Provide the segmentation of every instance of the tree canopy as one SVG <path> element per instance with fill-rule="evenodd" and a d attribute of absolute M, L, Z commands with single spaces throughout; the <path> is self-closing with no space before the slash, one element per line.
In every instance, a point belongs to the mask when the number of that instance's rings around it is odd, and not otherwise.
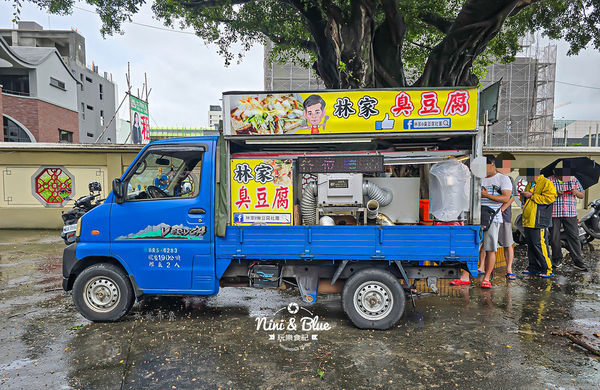
<path fill-rule="evenodd" d="M 469 86 L 478 84 L 477 72 L 493 61 L 507 62 L 513 59 L 519 48 L 519 39 L 528 33 L 540 32 L 553 39 L 565 39 L 570 45 L 570 55 L 590 45 L 600 49 L 600 0 L 322 0 L 154 0 L 152 8 L 156 16 L 168 26 L 191 27 L 206 43 L 214 43 L 227 64 L 236 58 L 241 59 L 245 51 L 255 44 L 264 44 L 268 39 L 274 43 L 271 59 L 278 61 L 294 61 L 312 67 L 328 88 L 399 87 L 411 86 Z M 84 0 L 95 7 L 103 23 L 102 34 L 122 33 L 122 26 L 137 13 L 146 0 Z M 13 0 L 17 11 L 23 1 L 29 1 L 53 13 L 66 14 L 72 12 L 73 0 Z"/>

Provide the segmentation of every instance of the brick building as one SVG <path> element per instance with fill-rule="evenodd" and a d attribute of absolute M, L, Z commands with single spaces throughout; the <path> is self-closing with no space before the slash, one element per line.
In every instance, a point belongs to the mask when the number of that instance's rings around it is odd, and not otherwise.
<path fill-rule="evenodd" d="M 77 110 L 79 110 L 78 124 L 79 132 L 78 138 L 80 143 L 114 143 L 116 139 L 116 121 L 110 121 L 116 111 L 117 86 L 112 81 L 112 76 L 105 72 L 100 76 L 97 66 L 92 62 L 91 69 L 86 65 L 86 53 L 85 38 L 76 31 L 72 30 L 44 30 L 42 26 L 32 21 L 19 21 L 17 29 L 0 29 L 0 35 L 13 49 L 44 48 L 56 49 L 64 62 L 79 82 L 77 90 Z"/>
<path fill-rule="evenodd" d="M 77 97 L 78 81 L 73 75 L 55 48 L 41 47 L 11 47 L 0 36 L 0 116 L 2 117 L 3 129 L 1 140 L 7 142 L 79 142 L 79 131 Z"/>

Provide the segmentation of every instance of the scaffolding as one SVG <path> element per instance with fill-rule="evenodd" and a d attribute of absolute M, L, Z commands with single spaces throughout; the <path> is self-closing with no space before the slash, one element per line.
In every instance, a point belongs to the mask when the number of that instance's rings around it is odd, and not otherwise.
<path fill-rule="evenodd" d="M 273 43 L 268 41 L 264 49 L 264 84 L 265 90 L 274 91 L 305 90 L 314 90 L 325 89 L 324 83 L 318 77 L 313 69 L 308 69 L 294 64 L 290 62 L 280 65 L 276 63 L 270 63 L 268 59 L 270 51 L 273 47 Z M 307 54 L 305 59 L 309 59 Z"/>
<path fill-rule="evenodd" d="M 523 39 L 521 56 L 516 58 L 514 62 L 507 64 L 493 64 L 488 67 L 486 78 L 481 81 L 483 88 L 502 79 L 499 108 L 499 121 L 489 126 L 489 133 L 488 146 L 508 147 L 521 146 L 551 146 L 553 135 L 553 116 L 556 58 L 557 49 L 555 45 L 549 45 L 540 48 L 532 36 Z"/>

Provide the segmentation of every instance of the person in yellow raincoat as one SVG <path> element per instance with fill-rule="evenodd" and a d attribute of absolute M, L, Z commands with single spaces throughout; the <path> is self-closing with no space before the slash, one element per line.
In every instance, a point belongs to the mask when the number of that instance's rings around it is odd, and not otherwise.
<path fill-rule="evenodd" d="M 524 274 L 540 276 L 546 278 L 553 277 L 552 263 L 549 255 L 548 236 L 547 230 L 552 224 L 552 218 L 553 204 L 557 198 L 557 193 L 553 183 L 542 175 L 538 175 L 534 180 L 530 180 L 525 189 L 521 194 L 523 207 L 522 220 L 525 238 L 528 248 L 528 254 L 529 264 L 526 270 L 523 271 Z"/>

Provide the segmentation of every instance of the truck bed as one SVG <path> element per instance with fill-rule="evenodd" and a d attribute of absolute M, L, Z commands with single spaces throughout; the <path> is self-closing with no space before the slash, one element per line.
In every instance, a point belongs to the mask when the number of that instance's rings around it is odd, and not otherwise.
<path fill-rule="evenodd" d="M 225 237 L 216 237 L 216 263 L 217 278 L 220 278 L 232 260 L 242 259 L 253 260 L 289 260 L 304 259 L 308 260 L 399 261 L 409 261 L 413 262 L 430 261 L 438 262 L 453 261 L 465 262 L 472 273 L 477 271 L 480 236 L 480 226 L 427 226 L 415 225 L 393 226 L 317 226 L 228 226 Z"/>

